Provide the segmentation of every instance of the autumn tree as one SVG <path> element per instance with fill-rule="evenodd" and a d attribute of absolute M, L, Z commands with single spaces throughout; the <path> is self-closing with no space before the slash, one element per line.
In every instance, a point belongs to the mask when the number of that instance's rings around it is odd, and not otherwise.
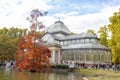
<path fill-rule="evenodd" d="M 43 43 L 40 38 L 42 36 L 38 35 L 41 34 L 41 35 L 45 33 L 46 32 L 39 32 L 38 34 L 38 29 L 40 30 L 45 27 L 42 23 L 43 22 L 38 21 L 38 17 L 46 15 L 44 14 L 46 13 L 42 13 L 39 9 L 35 9 L 31 11 L 30 15 L 31 16 L 27 18 L 30 22 L 31 26 L 30 24 L 30 34 L 28 35 L 23 35 L 19 40 L 18 44 L 18 48 L 15 54 L 15 62 L 14 67 L 20 70 L 35 71 L 43 71 L 41 70 L 46 69 L 50 70 L 50 60 L 49 58 L 51 57 L 50 50 L 46 47 L 48 46 L 43 45 Z"/>

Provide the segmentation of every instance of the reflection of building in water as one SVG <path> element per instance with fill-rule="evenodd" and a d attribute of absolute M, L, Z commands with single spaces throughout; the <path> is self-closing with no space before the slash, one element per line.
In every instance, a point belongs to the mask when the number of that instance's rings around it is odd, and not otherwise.
<path fill-rule="evenodd" d="M 64 75 L 63 72 L 55 72 L 57 73 L 53 72 L 55 73 L 50 73 L 49 76 L 49 80 L 81 80 L 82 78 L 83 77 L 79 74 L 75 73 L 64 72 Z"/>
<path fill-rule="evenodd" d="M 96 35 L 89 33 L 84 33 L 72 35 L 71 36 L 70 31 L 66 25 L 64 25 L 64 23 L 60 21 L 56 21 L 55 23 L 48 28 L 46 33 L 42 36 L 42 39 L 49 48 L 51 51 L 52 58 L 51 59 L 51 63 L 56 64 L 58 64 L 62 62 L 63 63 L 74 62 L 74 63 L 79 65 L 84 64 L 90 65 L 91 64 L 95 64 L 102 63 L 102 64 L 106 63 L 110 63 L 111 61 L 111 59 L 110 50 L 106 47 L 100 44 L 99 45 L 99 40 Z"/>

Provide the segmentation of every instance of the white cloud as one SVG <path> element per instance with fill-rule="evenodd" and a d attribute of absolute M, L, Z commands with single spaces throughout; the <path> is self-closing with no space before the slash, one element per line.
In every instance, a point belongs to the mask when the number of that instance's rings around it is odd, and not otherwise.
<path fill-rule="evenodd" d="M 31 10 L 35 9 L 39 8 L 37 9 L 46 11 L 52 7 L 48 5 L 43 1 L 45 0 L 28 0 L 30 1 L 26 0 L 11 0 L 13 1 L 7 0 L 0 0 L 0 28 L 5 27 L 9 27 L 16 26 L 14 27 L 26 28 L 24 27 L 28 28 L 29 24 L 27 20 L 26 22 L 26 18 L 28 17 Z M 18 2 L 21 1 L 20 3 Z"/>
<path fill-rule="evenodd" d="M 96 31 L 97 32 L 99 28 L 100 27 L 108 24 L 109 22 L 108 18 L 113 15 L 114 12 L 118 11 L 118 10 L 120 7 L 120 6 L 108 6 L 104 8 L 99 11 L 101 12 L 88 14 L 83 15 L 79 15 L 78 12 L 72 11 L 68 13 L 60 13 L 52 14 L 51 16 L 47 16 L 42 18 L 40 18 L 47 27 L 53 24 L 57 19 L 54 17 L 59 17 L 61 18 L 61 22 L 62 20 L 66 26 L 68 26 L 69 29 L 73 32 L 79 33 L 84 32 L 85 32 L 89 29 L 92 29 Z M 50 6 L 45 3 L 44 0 L 15 0 L 9 1 L 11 0 L 0 0 L 0 28 L 7 26 L 5 27 L 11 27 L 13 26 L 23 28 L 29 28 L 29 23 L 26 19 L 27 16 L 29 16 L 29 14 L 32 9 L 36 9 L 37 8 L 41 10 L 48 10 L 55 7 L 51 6 Z M 51 1 L 53 0 L 49 0 Z"/>
<path fill-rule="evenodd" d="M 109 24 L 109 17 L 113 15 L 114 12 L 118 11 L 118 10 L 120 7 L 120 6 L 110 7 L 111 6 L 104 8 L 98 13 L 94 13 L 82 15 L 76 16 L 69 16 L 63 19 L 64 23 L 69 27 L 71 31 L 79 33 L 84 32 L 85 32 L 89 29 L 92 29 L 96 31 L 96 33 L 99 29 L 101 27 L 105 25 Z"/>
<path fill-rule="evenodd" d="M 54 16 L 56 18 L 62 18 L 60 19 L 71 17 L 69 16 L 73 16 L 78 15 L 78 12 L 72 11 L 68 13 L 58 13 L 51 15 Z"/>

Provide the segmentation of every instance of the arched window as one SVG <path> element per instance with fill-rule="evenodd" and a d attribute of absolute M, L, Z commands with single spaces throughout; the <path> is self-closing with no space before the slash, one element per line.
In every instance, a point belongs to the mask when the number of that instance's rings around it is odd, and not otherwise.
<path fill-rule="evenodd" d="M 86 57 L 87 62 L 88 61 L 92 61 L 92 54 L 87 54 Z"/>
<path fill-rule="evenodd" d="M 84 39 L 81 39 L 80 42 L 83 43 L 84 43 Z"/>
<path fill-rule="evenodd" d="M 96 57 L 98 57 L 95 53 L 93 56 L 93 61 L 95 62 L 99 59 Z"/>
<path fill-rule="evenodd" d="M 80 60 L 83 61 L 85 60 L 85 57 L 84 53 L 80 53 Z"/>
<path fill-rule="evenodd" d="M 89 39 L 85 39 L 85 43 L 89 43 L 91 41 Z"/>
<path fill-rule="evenodd" d="M 92 44 L 93 43 L 97 43 L 96 40 L 97 39 L 91 39 Z"/>
<path fill-rule="evenodd" d="M 55 61 L 59 60 L 58 59 L 58 51 L 55 51 Z"/>

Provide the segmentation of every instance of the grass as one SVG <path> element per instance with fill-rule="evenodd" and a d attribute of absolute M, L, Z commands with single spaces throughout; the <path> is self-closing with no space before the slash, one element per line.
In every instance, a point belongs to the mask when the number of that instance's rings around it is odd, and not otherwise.
<path fill-rule="evenodd" d="M 120 80 L 120 71 L 107 70 L 99 69 L 85 69 L 79 68 L 81 69 L 76 69 L 76 72 L 80 73 L 82 76 L 86 77 L 90 80 Z"/>

